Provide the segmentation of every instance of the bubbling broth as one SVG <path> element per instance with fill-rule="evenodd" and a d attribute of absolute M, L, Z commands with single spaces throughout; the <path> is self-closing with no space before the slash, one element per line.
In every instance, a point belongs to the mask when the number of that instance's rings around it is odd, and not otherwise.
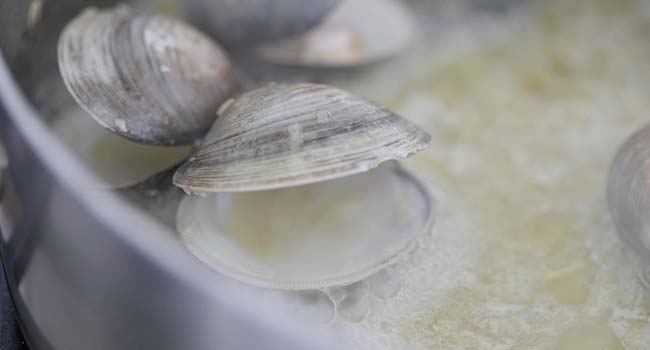
<path fill-rule="evenodd" d="M 377 348 L 400 349 L 646 349 L 650 343 L 650 289 L 642 283 L 639 273 L 650 266 L 648 261 L 639 261 L 623 244 L 612 225 L 606 208 L 605 187 L 608 168 L 616 150 L 626 137 L 646 123 L 650 100 L 650 41 L 650 3 L 642 1 L 599 1 L 537 3 L 519 17 L 496 23 L 481 23 L 473 33 L 465 27 L 442 41 L 423 59 L 410 84 L 391 92 L 373 87 L 397 78 L 389 73 L 372 78 L 359 88 L 426 128 L 433 136 L 433 146 L 407 163 L 411 169 L 447 191 L 454 201 L 441 201 L 433 238 L 422 247 L 430 252 L 406 272 L 401 292 L 385 302 L 374 302 L 363 322 L 356 324 L 341 322 L 339 327 L 351 330 L 361 339 L 374 339 Z M 445 224 L 460 215 L 456 222 L 473 223 L 469 230 Z M 452 235 L 464 234 L 466 246 L 452 243 Z M 434 281 L 447 287 L 436 294 Z M 444 273 L 452 264 L 454 273 Z"/>
<path fill-rule="evenodd" d="M 305 319 L 350 336 L 352 348 L 370 343 L 372 349 L 434 349 L 645 350 L 650 342 L 650 264 L 637 258 L 623 244 L 610 221 L 604 193 L 608 167 L 619 144 L 645 123 L 650 104 L 650 2 L 639 0 L 591 0 L 574 2 L 553 1 L 528 3 L 519 11 L 489 19 L 463 19 L 447 33 L 436 32 L 434 41 L 396 59 L 367 69 L 367 73 L 330 82 L 377 101 L 422 126 L 433 135 L 432 147 L 402 165 L 422 181 L 415 181 L 389 165 L 361 175 L 299 187 L 251 193 L 219 193 L 204 197 L 184 196 L 175 222 L 182 241 L 193 254 L 220 273 L 263 289 L 270 294 L 281 292 Z M 476 5 L 472 0 L 440 4 L 442 16 L 455 13 L 455 6 Z M 99 143 L 91 157 L 112 167 Z M 177 155 L 165 154 L 159 167 L 171 166 Z M 433 192 L 435 209 L 423 192 Z M 429 212 L 435 212 L 435 226 L 426 219 Z"/>

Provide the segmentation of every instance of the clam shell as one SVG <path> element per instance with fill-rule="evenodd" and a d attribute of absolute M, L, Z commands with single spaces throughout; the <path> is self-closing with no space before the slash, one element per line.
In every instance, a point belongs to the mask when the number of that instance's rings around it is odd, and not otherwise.
<path fill-rule="evenodd" d="M 409 9 L 397 1 L 393 0 L 344 0 L 320 25 L 303 35 L 276 43 L 261 45 L 258 49 L 258 54 L 269 61 L 282 64 L 303 66 L 332 67 L 352 66 L 374 62 L 403 52 L 415 39 L 417 32 L 417 21 Z"/>
<path fill-rule="evenodd" d="M 189 0 L 184 3 L 189 13 L 203 23 L 207 30 L 221 42 L 227 45 L 234 46 L 249 45 L 256 42 L 266 42 L 301 34 L 320 23 L 341 0 L 199 0 Z"/>
<path fill-rule="evenodd" d="M 134 143 L 107 130 L 96 123 L 84 110 L 76 106 L 62 112 L 55 120 L 52 125 L 53 130 L 60 138 L 98 178 L 104 181 L 108 189 L 123 188 L 138 184 L 179 164 L 189 157 L 193 150 L 190 146 L 165 147 Z"/>
<path fill-rule="evenodd" d="M 104 127 L 135 142 L 163 145 L 187 144 L 206 133 L 215 118 L 214 112 L 231 93 L 233 85 L 232 67 L 224 51 L 207 37 L 184 23 L 164 16 L 135 15 L 126 5 L 107 10 L 87 9 L 67 25 L 59 40 L 58 55 L 60 71 L 67 87 L 77 102 Z"/>
<path fill-rule="evenodd" d="M 406 158 L 427 147 L 430 142 L 430 135 L 415 124 L 365 99 L 336 88 L 317 84 L 303 83 L 299 84 L 273 84 L 248 92 L 225 104 L 220 110 L 220 115 L 198 151 L 175 172 L 174 183 L 188 192 L 249 191 L 279 188 L 307 184 L 364 172 L 387 160 Z"/>
<path fill-rule="evenodd" d="M 361 280 L 395 262 L 417 246 L 418 239 L 431 231 L 433 220 L 433 199 L 422 184 L 415 178 L 398 167 L 382 166 L 365 174 L 295 188 L 245 193 L 217 193 L 206 196 L 186 196 L 181 203 L 177 217 L 177 230 L 183 242 L 193 255 L 213 269 L 236 280 L 260 287 L 290 290 L 314 289 L 347 284 Z"/>
<path fill-rule="evenodd" d="M 617 153 L 610 169 L 607 192 L 609 208 L 615 225 L 621 237 L 628 245 L 642 257 L 650 262 L 650 137 L 650 125 L 645 127 L 630 137 Z"/>

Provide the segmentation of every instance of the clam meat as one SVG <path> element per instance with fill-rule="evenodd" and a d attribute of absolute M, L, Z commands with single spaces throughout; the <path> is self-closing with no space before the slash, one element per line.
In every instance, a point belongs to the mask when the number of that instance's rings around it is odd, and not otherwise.
<path fill-rule="evenodd" d="M 187 144 L 202 136 L 214 121 L 217 107 L 229 97 L 233 89 L 233 76 L 231 63 L 225 52 L 208 37 L 183 22 L 163 16 L 135 14 L 129 7 L 121 5 L 112 9 L 102 10 L 91 8 L 87 9 L 67 25 L 59 39 L 58 54 L 60 72 L 68 89 L 77 102 L 101 125 L 122 136 L 136 142 L 160 145 Z"/>

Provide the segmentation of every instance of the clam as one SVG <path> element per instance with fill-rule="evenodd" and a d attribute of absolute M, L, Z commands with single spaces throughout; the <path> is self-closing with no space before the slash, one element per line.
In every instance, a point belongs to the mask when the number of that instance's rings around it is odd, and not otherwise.
<path fill-rule="evenodd" d="M 283 64 L 305 66 L 330 67 L 353 66 L 377 61 L 403 51 L 412 42 L 416 35 L 416 21 L 410 10 L 395 0 L 344 0 L 320 25 L 305 34 L 275 43 L 261 45 L 258 49 L 258 53 L 268 61 Z"/>
<path fill-rule="evenodd" d="M 194 142 L 212 125 L 197 151 L 174 173 L 173 183 L 188 193 L 177 208 L 176 226 L 182 241 L 195 256 L 217 271 L 241 281 L 262 287 L 297 290 L 349 284 L 367 277 L 404 256 L 431 227 L 433 200 L 423 184 L 396 164 L 379 165 L 384 162 L 408 157 L 429 146 L 430 135 L 413 123 L 368 100 L 334 87 L 309 83 L 268 85 L 224 101 L 232 91 L 232 67 L 219 47 L 190 27 L 165 17 L 136 15 L 123 6 L 108 11 L 87 10 L 65 28 L 59 43 L 59 64 L 64 81 L 77 102 L 108 132 L 79 112 L 60 120 L 61 133 L 100 176 L 117 185 L 143 180 L 157 171 L 166 170 L 188 155 L 189 147 L 160 147 Z M 237 11 L 264 5 L 270 13 L 288 14 L 277 23 L 241 12 L 245 20 L 234 16 L 233 22 L 253 31 L 238 33 L 238 27 L 231 28 L 237 40 L 243 40 L 256 30 L 247 20 L 260 21 L 268 40 L 304 27 L 306 22 L 288 23 L 292 17 L 320 8 L 319 16 L 337 1 L 301 2 L 300 7 L 288 0 L 243 2 L 222 0 L 223 9 Z M 163 214 L 176 207 L 172 205 L 156 205 Z M 165 198 L 177 199 L 178 189 Z M 76 128 L 85 128 L 72 137 Z"/>
<path fill-rule="evenodd" d="M 378 167 L 384 161 L 405 158 L 427 147 L 431 137 L 415 124 L 365 99 L 339 89 L 319 84 L 302 83 L 298 84 L 273 84 L 248 92 L 225 103 L 219 110 L 219 117 L 195 154 L 175 172 L 173 182 L 189 193 L 198 193 L 204 196 L 187 195 L 182 201 L 177 214 L 177 228 L 182 240 L 191 252 L 210 267 L 235 279 L 261 287 L 284 289 L 309 289 L 351 283 L 371 275 L 410 251 L 431 225 L 433 200 L 419 181 L 392 162 Z"/>
<path fill-rule="evenodd" d="M 191 253 L 211 268 L 229 277 L 258 287 L 291 290 L 313 289 L 352 283 L 363 279 L 395 262 L 416 246 L 419 239 L 431 229 L 433 202 L 424 186 L 415 178 L 396 166 L 384 165 L 367 173 L 315 184 L 284 189 L 241 193 L 218 193 L 208 196 L 186 196 L 180 205 L 177 217 L 177 229 L 182 240 Z"/>
<path fill-rule="evenodd" d="M 240 46 L 255 43 L 272 41 L 282 38 L 300 34 L 320 23 L 323 19 L 341 0 L 198 0 L 189 0 L 184 2 L 189 13 L 203 23 L 207 30 L 221 42 L 230 46 Z"/>
<path fill-rule="evenodd" d="M 84 110 L 76 106 L 63 111 L 52 125 L 54 131 L 61 139 L 95 175 L 104 181 L 108 188 L 122 188 L 138 184 L 156 175 L 164 172 L 183 162 L 193 151 L 192 146 L 182 146 L 166 147 L 136 143 L 110 132 L 95 122 Z"/>
<path fill-rule="evenodd" d="M 231 63 L 222 49 L 208 37 L 182 22 L 162 16 L 138 15 L 124 5 L 109 10 L 87 9 L 67 25 L 59 40 L 58 52 L 59 66 L 64 82 L 74 98 L 96 121 L 113 132 L 136 142 L 160 145 L 188 144 L 204 134 L 215 119 L 214 111 L 233 91 L 233 77 Z"/>
<path fill-rule="evenodd" d="M 646 261 L 650 261 L 650 126 L 646 126 L 628 139 L 618 152 L 612 164 L 609 175 L 607 192 L 609 207 L 615 225 L 622 239 Z"/>
<path fill-rule="evenodd" d="M 225 103 L 219 110 L 219 116 L 197 152 L 175 172 L 174 183 L 189 193 L 202 193 L 220 191 L 245 191 L 264 190 L 308 184 L 364 172 L 387 160 L 405 158 L 429 146 L 431 136 L 413 123 L 365 99 L 336 88 L 317 84 L 302 83 L 298 84 L 273 84 L 248 92 Z"/>

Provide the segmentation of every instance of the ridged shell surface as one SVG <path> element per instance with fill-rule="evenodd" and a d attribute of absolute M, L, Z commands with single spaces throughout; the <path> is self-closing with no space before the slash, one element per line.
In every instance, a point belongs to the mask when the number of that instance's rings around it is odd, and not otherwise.
<path fill-rule="evenodd" d="M 608 204 L 615 225 L 623 240 L 646 261 L 650 261 L 650 126 L 646 126 L 629 138 L 617 153 L 610 170 L 608 182 Z"/>
<path fill-rule="evenodd" d="M 196 154 L 178 169 L 174 177 L 174 183 L 189 192 L 249 191 L 288 187 L 328 180 L 363 172 L 375 167 L 385 160 L 405 158 L 429 146 L 430 135 L 413 123 L 368 100 L 339 89 L 323 85 L 303 83 L 299 84 L 272 84 L 244 94 L 222 106 L 219 117 Z"/>
<path fill-rule="evenodd" d="M 187 144 L 204 135 L 214 121 L 216 108 L 231 95 L 233 83 L 231 63 L 223 50 L 206 36 L 182 22 L 162 16 L 135 15 L 126 5 L 107 10 L 88 9 L 68 24 L 60 38 L 58 52 L 60 70 L 67 87 L 77 102 L 85 109 L 103 126 L 120 135 L 137 142 L 162 145 Z"/>

